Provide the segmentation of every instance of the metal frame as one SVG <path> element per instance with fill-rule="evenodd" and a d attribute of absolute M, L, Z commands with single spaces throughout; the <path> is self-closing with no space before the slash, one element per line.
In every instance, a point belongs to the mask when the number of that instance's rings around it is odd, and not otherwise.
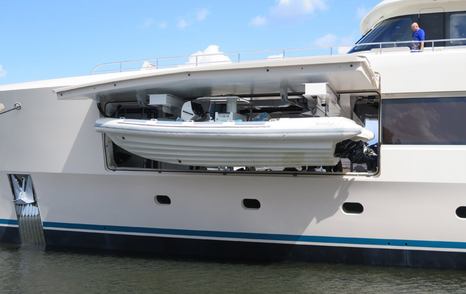
<path fill-rule="evenodd" d="M 380 42 L 368 43 L 363 43 L 355 44 L 354 47 L 373 46 L 377 47 L 372 49 L 379 49 L 382 54 L 384 48 L 410 47 L 406 45 L 410 45 L 414 43 L 418 43 L 431 44 L 431 47 L 424 47 L 424 50 L 410 50 L 414 52 L 431 51 L 435 51 L 435 49 L 440 47 L 445 48 L 443 47 L 453 48 L 461 46 L 466 46 L 466 38 L 456 38 L 454 39 L 439 39 L 435 40 L 415 41 L 411 40 L 411 41 Z M 436 43 L 445 43 L 447 42 L 464 42 L 464 44 L 453 45 L 445 46 L 435 46 Z M 389 47 L 383 47 L 385 46 L 391 46 Z M 365 51 L 367 50 L 362 50 Z"/>
<path fill-rule="evenodd" d="M 118 167 L 113 165 L 113 150 L 111 140 L 104 134 L 102 134 L 102 149 L 104 160 L 104 168 L 109 172 L 137 172 L 147 174 L 181 174 L 212 175 L 235 176 L 290 176 L 295 177 L 304 176 L 347 176 L 370 177 L 379 177 L 381 170 L 381 154 L 379 154 L 378 163 L 378 169 L 374 172 L 328 172 L 330 173 L 322 172 L 296 171 L 250 171 L 214 170 L 187 170 L 165 169 L 139 168 Z M 378 139 L 380 145 L 382 136 L 381 127 L 381 117 L 382 113 L 381 109 L 382 101 L 382 96 L 380 92 L 376 91 L 368 91 L 366 92 L 354 92 L 351 94 L 374 94 L 380 102 L 379 111 L 379 130 Z"/>
<path fill-rule="evenodd" d="M 390 42 L 361 43 L 348 46 L 344 46 L 324 48 L 318 48 L 314 47 L 262 50 L 238 52 L 223 52 L 207 54 L 198 54 L 187 56 L 179 56 L 155 57 L 140 59 L 118 61 L 98 64 L 91 70 L 91 74 L 122 72 L 144 70 L 142 67 L 143 63 L 147 62 L 153 66 L 146 69 L 159 69 L 182 66 L 191 67 L 197 67 L 203 65 L 229 63 L 239 63 L 256 60 L 280 60 L 295 57 L 300 57 L 324 55 L 339 55 L 338 50 L 345 47 L 352 48 L 360 46 L 376 46 L 382 53 L 385 46 L 392 46 L 388 48 L 405 47 L 410 47 L 406 45 L 412 44 L 416 41 L 394 41 Z M 432 44 L 432 47 L 426 47 L 423 51 L 435 51 L 436 48 L 441 47 L 455 48 L 463 45 L 435 46 L 439 43 L 452 42 L 464 42 L 466 47 L 466 38 L 454 39 L 427 40 L 423 42 L 426 44 Z M 230 61 L 200 61 L 201 58 L 217 56 L 224 56 L 228 57 Z M 194 62 L 189 62 L 190 58 L 194 58 Z M 248 58 L 250 56 L 257 58 Z"/>

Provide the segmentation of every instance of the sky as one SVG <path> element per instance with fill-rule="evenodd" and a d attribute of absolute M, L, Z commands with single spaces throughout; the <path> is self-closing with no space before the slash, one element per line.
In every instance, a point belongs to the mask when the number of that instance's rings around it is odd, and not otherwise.
<path fill-rule="evenodd" d="M 141 59 L 168 56 L 188 56 L 193 53 L 217 51 L 226 52 L 237 52 L 270 49 L 291 48 L 317 48 L 340 47 L 351 45 L 360 37 L 359 25 L 363 16 L 381 0 L 374 0 L 210 0 L 70 0 L 0 0 L 0 84 L 4 84 L 90 74 L 96 64 L 115 61 Z"/>

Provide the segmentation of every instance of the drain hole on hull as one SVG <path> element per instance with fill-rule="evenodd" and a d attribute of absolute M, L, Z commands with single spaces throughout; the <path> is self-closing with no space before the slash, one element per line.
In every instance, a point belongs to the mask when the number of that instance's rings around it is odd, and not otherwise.
<path fill-rule="evenodd" d="M 459 218 L 466 219 L 466 206 L 464 206 L 457 208 L 456 213 L 456 214 Z"/>
<path fill-rule="evenodd" d="M 364 210 L 364 208 L 362 204 L 358 203 L 346 202 L 348 203 L 344 203 L 342 207 L 343 211 L 348 214 L 362 214 Z"/>
<path fill-rule="evenodd" d="M 249 209 L 255 209 L 257 210 L 261 208 L 261 204 L 259 200 L 255 199 L 243 199 L 242 203 L 244 208 Z"/>
<path fill-rule="evenodd" d="M 158 195 L 155 197 L 155 201 L 157 204 L 164 205 L 169 205 L 171 204 L 171 200 L 170 197 L 169 197 L 165 195 Z"/>

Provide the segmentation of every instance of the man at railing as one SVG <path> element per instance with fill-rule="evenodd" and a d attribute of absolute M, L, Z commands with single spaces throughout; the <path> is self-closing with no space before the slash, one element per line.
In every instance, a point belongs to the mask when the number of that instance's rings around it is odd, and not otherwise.
<path fill-rule="evenodd" d="M 411 26 L 412 32 L 413 30 L 412 36 L 412 40 L 416 42 L 414 42 L 412 43 L 411 48 L 413 51 L 421 51 L 423 50 L 425 45 L 424 43 L 426 36 L 425 31 L 421 28 L 417 22 L 414 22 Z"/>

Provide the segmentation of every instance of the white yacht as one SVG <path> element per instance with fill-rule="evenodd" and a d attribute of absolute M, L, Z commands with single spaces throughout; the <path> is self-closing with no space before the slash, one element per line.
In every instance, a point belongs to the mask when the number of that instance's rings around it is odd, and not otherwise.
<path fill-rule="evenodd" d="M 157 62 L 137 70 L 0 86 L 0 243 L 32 243 L 52 248 L 65 248 L 149 252 L 165 256 L 187 256 L 197 258 L 225 258 L 229 260 L 290 260 L 381 265 L 466 268 L 466 188 L 466 0 L 385 0 L 375 7 L 361 23 L 362 37 L 347 55 L 272 58 L 252 61 L 211 63 L 197 62 L 165 69 Z M 412 50 L 411 24 L 418 21 L 428 36 L 423 51 Z"/>

